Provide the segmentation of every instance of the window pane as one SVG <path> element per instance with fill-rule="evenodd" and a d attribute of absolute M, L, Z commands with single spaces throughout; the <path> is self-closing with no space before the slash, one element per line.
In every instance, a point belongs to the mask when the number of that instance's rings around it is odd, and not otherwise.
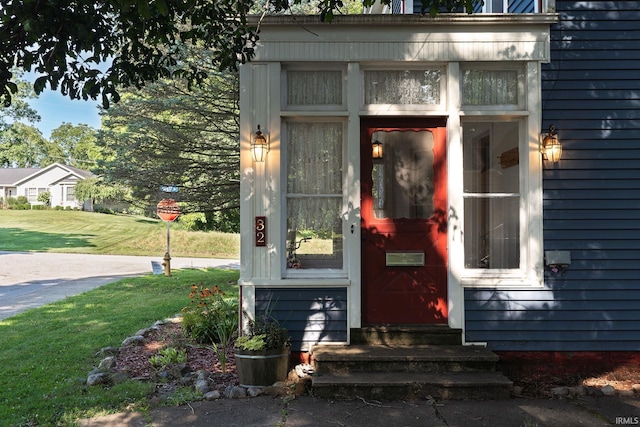
<path fill-rule="evenodd" d="M 475 123 L 464 123 L 463 128 L 464 189 L 465 193 L 519 193 L 519 128 L 517 122 L 506 122 L 488 123 L 479 122 Z"/>
<path fill-rule="evenodd" d="M 520 226 L 519 127 L 519 122 L 467 122 L 463 124 L 464 206 L 464 247 L 466 268 L 515 269 L 520 267 L 520 238 L 519 234 Z"/>
<path fill-rule="evenodd" d="M 303 269 L 310 268 L 331 268 L 338 269 L 342 268 L 342 224 L 341 215 L 342 197 L 306 197 L 304 198 L 288 198 L 287 203 L 287 268 Z"/>
<path fill-rule="evenodd" d="M 465 70 L 463 73 L 463 105 L 499 105 L 518 104 L 518 74 L 516 70 Z"/>
<path fill-rule="evenodd" d="M 286 126 L 287 144 L 287 267 L 296 269 L 317 268 L 341 269 L 343 265 L 342 234 L 342 172 L 343 122 L 287 122 Z"/>
<path fill-rule="evenodd" d="M 519 268 L 520 255 L 519 250 L 519 197 L 506 197 L 504 198 L 467 198 L 464 203 L 465 217 L 464 227 L 465 253 L 465 268 L 515 269 Z"/>
<path fill-rule="evenodd" d="M 287 193 L 314 194 L 342 194 L 342 154 L 343 124 L 339 122 L 309 122 L 305 123 L 289 122 L 287 126 Z"/>
<path fill-rule="evenodd" d="M 364 71 L 365 89 L 365 104 L 422 104 L 435 105 L 440 104 L 440 92 L 441 70 L 413 70 L 397 71 L 393 70 L 377 71 Z"/>
<path fill-rule="evenodd" d="M 434 211 L 433 198 L 434 191 L 433 148 L 434 139 L 432 133 L 428 131 L 380 131 L 373 134 L 373 140 L 383 142 L 383 159 L 374 159 L 374 166 L 372 172 L 373 183 L 374 213 L 376 218 L 428 218 L 432 216 Z"/>
<path fill-rule="evenodd" d="M 303 106 L 310 105 L 331 105 L 342 104 L 342 71 L 288 71 L 286 75 L 287 86 L 286 99 L 286 104 L 290 106 L 295 105 Z"/>

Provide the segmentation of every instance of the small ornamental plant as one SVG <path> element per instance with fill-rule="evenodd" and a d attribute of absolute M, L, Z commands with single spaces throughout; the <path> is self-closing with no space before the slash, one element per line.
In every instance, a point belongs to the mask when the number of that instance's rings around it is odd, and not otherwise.
<path fill-rule="evenodd" d="M 248 320 L 248 329 L 247 333 L 237 338 L 235 342 L 235 348 L 246 351 L 258 351 L 275 349 L 279 349 L 290 346 L 290 339 L 287 329 L 280 325 L 277 319 L 273 318 L 268 311 L 252 320 Z"/>
<path fill-rule="evenodd" d="M 216 353 L 221 364 L 223 372 L 226 372 L 227 352 L 237 335 L 238 327 L 238 297 L 227 297 L 217 286 L 207 287 L 202 283 L 198 285 L 192 285 L 189 296 L 190 304 L 182 309 L 182 325 L 187 335 L 197 342 L 211 345 Z"/>

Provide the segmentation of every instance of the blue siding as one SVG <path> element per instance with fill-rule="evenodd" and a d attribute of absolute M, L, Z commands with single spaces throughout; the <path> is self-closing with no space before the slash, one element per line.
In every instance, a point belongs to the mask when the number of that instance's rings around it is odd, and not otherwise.
<path fill-rule="evenodd" d="M 557 0 L 560 23 L 552 27 L 551 63 L 542 67 L 543 128 L 555 124 L 564 149 L 562 159 L 558 165 L 547 164 L 543 174 L 544 202 L 544 249 L 571 250 L 572 264 L 563 276 L 545 270 L 545 286 L 544 290 L 518 289 L 500 290 L 466 289 L 466 340 L 486 342 L 494 350 L 594 351 L 605 350 L 640 351 L 640 1 L 581 2 Z"/>
<path fill-rule="evenodd" d="M 314 343 L 347 343 L 347 288 L 298 288 L 294 289 L 280 288 L 256 288 L 256 314 L 262 314 L 267 310 L 271 311 L 271 315 L 287 328 L 292 340 L 292 351 L 308 351 Z"/>

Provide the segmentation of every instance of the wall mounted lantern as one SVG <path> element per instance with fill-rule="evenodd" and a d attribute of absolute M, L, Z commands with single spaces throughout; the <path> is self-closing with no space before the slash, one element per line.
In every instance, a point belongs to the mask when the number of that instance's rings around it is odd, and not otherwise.
<path fill-rule="evenodd" d="M 372 155 L 373 159 L 382 159 L 383 157 L 383 143 L 378 140 L 375 140 L 372 144 Z"/>
<path fill-rule="evenodd" d="M 557 134 L 553 125 L 549 126 L 549 132 L 543 137 L 541 150 L 543 154 L 543 158 L 552 162 L 557 163 L 560 159 L 562 155 L 562 146 L 559 141 Z"/>
<path fill-rule="evenodd" d="M 250 147 L 253 158 L 255 162 L 265 162 L 266 155 L 269 150 L 269 146 L 267 141 L 260 129 L 260 125 L 258 125 L 257 130 L 251 143 Z"/>

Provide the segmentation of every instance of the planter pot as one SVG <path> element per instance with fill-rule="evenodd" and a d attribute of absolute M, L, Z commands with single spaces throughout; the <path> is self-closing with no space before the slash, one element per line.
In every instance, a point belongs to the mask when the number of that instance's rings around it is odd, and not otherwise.
<path fill-rule="evenodd" d="M 245 386 L 270 386 L 279 381 L 285 381 L 288 373 L 290 346 L 285 348 L 256 351 L 250 351 L 238 349 L 234 349 L 236 366 L 240 385 Z"/>

